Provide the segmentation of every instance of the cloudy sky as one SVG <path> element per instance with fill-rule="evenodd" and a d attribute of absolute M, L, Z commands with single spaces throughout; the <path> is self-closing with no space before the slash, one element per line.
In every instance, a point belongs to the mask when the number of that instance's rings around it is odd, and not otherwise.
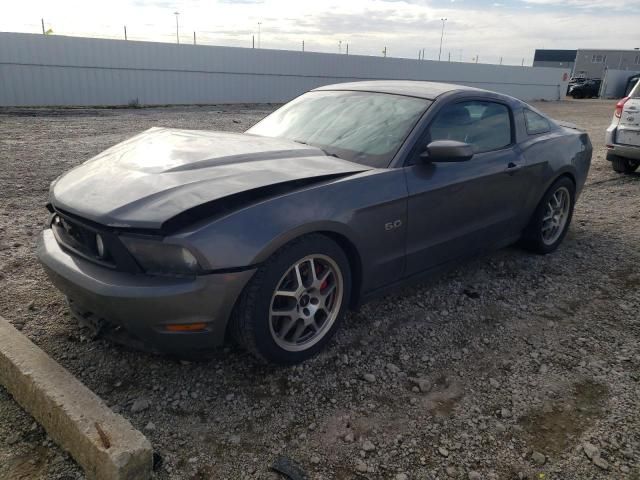
<path fill-rule="evenodd" d="M 5 3 L 0 19 L 0 31 L 41 32 L 40 18 L 44 18 L 46 28 L 59 35 L 83 35 L 97 37 L 122 38 L 125 23 L 130 39 L 175 42 L 175 12 L 179 11 L 180 43 L 192 43 L 195 30 L 198 43 L 249 47 L 255 34 L 257 45 L 259 21 L 261 48 L 300 49 L 303 39 L 307 50 L 326 52 L 345 52 L 347 42 L 351 54 L 380 55 L 386 45 L 389 56 L 417 58 L 419 49 L 425 49 L 427 59 L 437 59 L 442 23 L 440 18 L 447 18 L 444 36 L 443 59 L 470 61 L 478 54 L 480 63 L 498 63 L 500 58 L 507 64 L 531 63 L 535 48 L 640 48 L 640 0 L 310 0 L 102 0 L 16 0 Z"/>

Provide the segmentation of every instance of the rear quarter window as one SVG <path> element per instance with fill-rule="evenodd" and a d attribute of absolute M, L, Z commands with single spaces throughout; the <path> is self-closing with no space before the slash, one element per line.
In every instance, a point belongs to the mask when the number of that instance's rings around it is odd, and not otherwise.
<path fill-rule="evenodd" d="M 524 113 L 527 133 L 533 135 L 547 132 L 551 129 L 549 121 L 546 118 L 539 114 L 533 111 L 528 109 L 524 109 Z"/>

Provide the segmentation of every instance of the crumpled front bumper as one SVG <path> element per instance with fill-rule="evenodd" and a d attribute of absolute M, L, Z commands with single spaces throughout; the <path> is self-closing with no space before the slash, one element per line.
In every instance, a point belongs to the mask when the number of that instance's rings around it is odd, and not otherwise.
<path fill-rule="evenodd" d="M 218 346 L 224 342 L 227 322 L 237 298 L 256 270 L 252 269 L 236 272 L 201 275 L 194 278 L 160 277 L 114 271 L 69 254 L 60 247 L 50 229 L 45 229 L 38 239 L 37 254 L 53 284 L 70 300 L 70 305 L 75 316 L 90 323 L 96 328 L 107 327 L 131 338 L 132 342 L 124 342 L 144 349 L 173 354 L 192 354 Z M 169 332 L 166 325 L 202 323 L 207 325 L 205 329 L 197 332 Z"/>

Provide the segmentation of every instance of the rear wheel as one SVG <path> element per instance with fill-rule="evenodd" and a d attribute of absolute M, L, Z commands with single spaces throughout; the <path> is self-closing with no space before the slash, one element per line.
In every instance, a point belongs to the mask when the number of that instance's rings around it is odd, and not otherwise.
<path fill-rule="evenodd" d="M 632 173 L 636 171 L 640 165 L 640 161 L 635 161 L 618 156 L 611 155 L 607 158 L 611 160 L 613 170 L 619 173 Z"/>
<path fill-rule="evenodd" d="M 550 187 L 541 200 L 524 233 L 522 243 L 528 249 L 537 253 L 545 254 L 550 253 L 557 249 L 567 233 L 572 217 L 575 199 L 575 185 L 568 177 L 561 177 Z"/>
<path fill-rule="evenodd" d="M 320 234 L 311 234 L 287 244 L 268 259 L 258 270 L 241 296 L 232 320 L 232 334 L 238 342 L 260 360 L 283 364 L 299 363 L 316 354 L 329 342 L 346 312 L 351 290 L 351 277 L 348 260 L 342 249 L 332 239 Z"/>

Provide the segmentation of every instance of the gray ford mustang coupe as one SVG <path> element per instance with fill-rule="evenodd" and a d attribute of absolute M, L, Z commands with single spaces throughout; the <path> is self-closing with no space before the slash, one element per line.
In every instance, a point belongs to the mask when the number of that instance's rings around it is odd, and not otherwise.
<path fill-rule="evenodd" d="M 279 363 L 300 363 L 323 348 L 337 329 L 347 309 L 406 282 L 423 278 L 460 260 L 517 242 L 539 254 L 555 251 L 567 232 L 577 197 L 587 178 L 593 148 L 587 135 L 571 125 L 552 120 L 525 103 L 505 95 L 457 85 L 406 81 L 373 81 L 324 86 L 291 101 L 242 134 L 153 128 L 109 149 L 56 179 L 50 189 L 50 225 L 39 238 L 38 255 L 53 283 L 67 296 L 73 315 L 103 334 L 140 347 L 178 355 L 194 355 L 232 338 L 261 360 Z"/>

